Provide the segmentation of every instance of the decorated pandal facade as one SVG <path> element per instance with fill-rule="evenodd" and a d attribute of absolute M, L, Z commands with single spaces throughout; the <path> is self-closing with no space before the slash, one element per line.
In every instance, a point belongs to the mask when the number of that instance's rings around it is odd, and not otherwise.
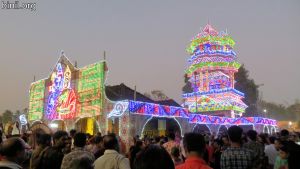
<path fill-rule="evenodd" d="M 235 80 L 234 75 L 238 70 L 240 65 L 237 61 L 236 53 L 233 50 L 235 43 L 231 37 L 225 32 L 217 32 L 209 23 L 203 30 L 192 39 L 186 51 L 189 53 L 188 64 L 186 74 L 191 85 L 191 91 L 183 94 L 184 101 L 181 105 L 156 102 L 121 84 L 118 89 L 115 87 L 105 86 L 107 67 L 105 61 L 97 63 L 81 68 L 75 66 L 62 54 L 49 77 L 32 83 L 30 90 L 29 120 L 34 130 L 41 128 L 35 126 L 44 124 L 44 131 L 46 127 L 51 132 L 60 129 L 67 130 L 74 129 L 92 134 L 99 132 L 103 134 L 113 132 L 119 135 L 122 141 L 128 146 L 132 140 L 132 137 L 136 135 L 143 136 L 165 135 L 169 132 L 173 132 L 182 137 L 184 133 L 193 131 L 200 132 L 206 131 L 212 134 L 217 134 L 225 130 L 232 125 L 237 125 L 242 126 L 247 129 L 254 129 L 259 132 L 265 132 L 272 133 L 277 130 L 277 124 L 276 120 L 260 117 L 244 117 L 243 114 L 248 106 L 241 100 L 245 97 L 242 92 L 234 89 Z M 137 93 L 141 97 L 136 97 Z"/>
<path fill-rule="evenodd" d="M 105 120 L 101 123 L 101 119 L 106 119 L 103 116 L 105 102 L 104 89 L 104 83 L 106 70 L 106 62 L 95 63 L 81 68 L 76 67 L 62 54 L 51 73 L 50 73 L 49 77 L 33 82 L 30 87 L 29 106 L 29 112 L 28 119 L 33 129 L 31 130 L 38 130 L 42 128 L 42 131 L 47 132 L 52 132 L 58 130 L 65 130 L 76 129 L 79 131 L 83 131 L 94 135 L 97 131 L 101 132 L 101 124 L 105 123 Z"/>

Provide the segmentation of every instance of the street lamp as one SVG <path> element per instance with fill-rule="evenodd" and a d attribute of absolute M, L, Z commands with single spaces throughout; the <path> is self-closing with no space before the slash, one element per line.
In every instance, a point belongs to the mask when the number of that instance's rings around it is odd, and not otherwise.
<path fill-rule="evenodd" d="M 289 128 L 291 128 L 292 124 L 292 122 L 290 120 L 289 122 L 288 125 L 289 123 Z"/>
<path fill-rule="evenodd" d="M 265 117 L 267 117 L 267 110 L 265 109 L 262 111 L 265 113 Z"/>

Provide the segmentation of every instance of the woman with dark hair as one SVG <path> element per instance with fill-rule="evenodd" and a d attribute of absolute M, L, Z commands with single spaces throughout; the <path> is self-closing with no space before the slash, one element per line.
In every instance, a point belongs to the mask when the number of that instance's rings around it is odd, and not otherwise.
<path fill-rule="evenodd" d="M 134 169 L 175 169 L 174 164 L 170 156 L 166 150 L 163 147 L 155 145 L 150 145 L 147 147 L 139 153 L 138 154 L 134 163 Z"/>

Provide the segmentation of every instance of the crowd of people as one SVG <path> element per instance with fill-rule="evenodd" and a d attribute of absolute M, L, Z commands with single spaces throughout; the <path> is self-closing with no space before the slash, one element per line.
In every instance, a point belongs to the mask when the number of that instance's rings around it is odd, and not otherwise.
<path fill-rule="evenodd" d="M 0 169 L 105 169 L 208 169 L 300 169 L 300 156 L 299 133 L 294 132 L 290 133 L 287 129 L 273 135 L 263 134 L 258 134 L 255 130 L 250 130 L 245 133 L 241 127 L 237 126 L 231 126 L 227 132 L 217 136 L 208 134 L 192 133 L 186 133 L 182 139 L 177 139 L 174 133 L 169 133 L 167 137 L 160 137 L 150 138 L 146 136 L 140 140 L 139 136 L 135 136 L 133 144 L 126 153 L 120 151 L 120 138 L 116 135 L 112 133 L 103 136 L 99 133 L 94 136 L 72 130 L 68 133 L 64 131 L 57 131 L 53 135 L 45 134 L 35 134 L 37 145 L 31 145 L 27 135 L 19 136 L 12 136 L 8 138 L 0 139 Z"/>

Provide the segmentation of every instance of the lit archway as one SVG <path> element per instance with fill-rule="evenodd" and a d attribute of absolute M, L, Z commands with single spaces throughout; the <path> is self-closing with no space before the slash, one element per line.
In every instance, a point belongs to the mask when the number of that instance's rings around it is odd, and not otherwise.
<path fill-rule="evenodd" d="M 267 133 L 270 134 L 270 131 L 267 125 L 264 125 L 263 129 L 263 133 Z"/>
<path fill-rule="evenodd" d="M 171 132 L 176 133 L 174 134 L 178 133 L 181 137 L 182 135 L 182 129 L 180 124 L 176 118 L 175 117 L 169 118 L 164 117 L 164 118 L 157 117 L 153 117 L 153 116 L 146 120 L 145 124 L 144 124 L 141 132 L 141 136 L 147 135 L 148 136 L 155 136 L 166 135 Z M 164 121 L 165 121 L 165 130 L 162 130 L 165 132 L 158 130 L 159 120 Z"/>
<path fill-rule="evenodd" d="M 95 118 L 91 117 L 81 117 L 83 118 L 79 118 L 75 121 L 74 128 L 78 131 L 91 134 L 92 135 L 96 134 L 97 132 L 101 132 L 101 130 L 100 126 L 98 122 Z"/>
<path fill-rule="evenodd" d="M 271 126 L 271 133 L 269 134 L 275 134 L 276 132 L 276 127 L 275 126 Z"/>
<path fill-rule="evenodd" d="M 208 125 L 204 124 L 199 124 L 195 125 L 192 131 L 198 133 L 204 134 L 205 133 L 210 133 L 211 134 L 212 133 L 211 130 Z"/>

